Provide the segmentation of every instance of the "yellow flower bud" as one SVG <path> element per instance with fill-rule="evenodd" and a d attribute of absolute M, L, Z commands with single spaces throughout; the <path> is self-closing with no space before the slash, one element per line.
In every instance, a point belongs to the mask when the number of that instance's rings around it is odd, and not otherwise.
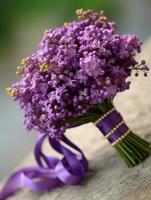
<path fill-rule="evenodd" d="M 66 21 L 64 24 L 65 29 L 66 28 L 68 27 L 68 23 Z"/>
<path fill-rule="evenodd" d="M 27 61 L 24 59 L 21 60 L 21 65 L 23 65 L 27 64 Z"/>
<path fill-rule="evenodd" d="M 48 73 L 49 71 L 49 65 L 44 63 L 39 66 L 39 70 L 42 72 L 44 72 Z"/>
<path fill-rule="evenodd" d="M 81 9 L 77 9 L 76 12 L 77 17 L 78 16 L 82 15 L 83 11 L 82 7 Z"/>
<path fill-rule="evenodd" d="M 44 32 L 44 34 L 45 36 L 48 32 L 47 28 Z"/>
<path fill-rule="evenodd" d="M 12 97 L 16 96 L 19 90 L 20 89 L 15 88 L 17 89 L 14 89 L 10 87 L 6 88 L 6 91 L 8 95 Z"/>

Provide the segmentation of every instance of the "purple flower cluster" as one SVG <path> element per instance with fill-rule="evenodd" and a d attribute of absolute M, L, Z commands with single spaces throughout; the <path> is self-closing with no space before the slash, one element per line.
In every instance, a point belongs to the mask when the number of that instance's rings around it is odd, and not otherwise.
<path fill-rule="evenodd" d="M 113 22 L 109 22 L 103 12 L 97 13 L 90 10 L 86 11 L 79 9 L 77 13 L 79 20 L 75 22 L 65 23 L 63 27 L 49 30 L 45 32 L 37 52 L 31 56 L 23 60 L 21 65 L 18 69 L 17 74 L 22 74 L 22 79 L 17 83 L 13 84 L 11 88 L 8 88 L 8 92 L 19 104 L 24 111 L 25 115 L 25 125 L 28 130 L 34 129 L 40 132 L 45 133 L 54 138 L 60 138 L 62 134 L 68 126 L 66 122 L 68 118 L 81 116 L 89 110 L 90 106 L 102 103 L 106 99 L 113 99 L 117 93 L 125 90 L 129 88 L 130 82 L 126 81 L 127 77 L 131 75 L 132 70 L 140 70 L 146 73 L 148 68 L 143 60 L 138 66 L 138 62 L 135 59 L 135 54 L 141 51 L 140 47 L 142 43 L 135 35 L 120 35 L 115 32 L 116 28 L 116 24 Z"/>

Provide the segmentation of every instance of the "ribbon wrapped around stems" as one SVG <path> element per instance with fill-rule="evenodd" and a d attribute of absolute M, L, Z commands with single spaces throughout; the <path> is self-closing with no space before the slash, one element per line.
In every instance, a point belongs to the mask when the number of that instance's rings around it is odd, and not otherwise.
<path fill-rule="evenodd" d="M 150 155 L 151 148 L 151 144 L 138 136 L 129 129 L 120 113 L 116 110 L 112 103 L 111 102 L 108 104 L 106 104 L 107 110 L 102 116 L 95 121 L 95 124 L 103 134 L 108 140 L 111 145 L 115 147 L 118 152 L 124 160 L 128 167 L 133 167 L 141 162 Z"/>
<path fill-rule="evenodd" d="M 113 108 L 106 113 L 100 118 L 95 122 L 96 126 L 100 129 L 103 134 L 108 140 L 112 145 L 113 146 L 115 146 L 118 142 L 126 137 L 130 132 L 129 128 L 128 127 L 125 123 L 123 118 L 119 112 L 114 108 Z"/>

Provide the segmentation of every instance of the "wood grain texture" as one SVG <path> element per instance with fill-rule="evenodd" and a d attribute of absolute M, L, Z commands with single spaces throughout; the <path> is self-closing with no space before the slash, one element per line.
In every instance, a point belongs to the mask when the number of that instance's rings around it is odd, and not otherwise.
<path fill-rule="evenodd" d="M 71 140 L 75 142 L 84 152 L 90 162 L 89 170 L 85 179 L 81 185 L 76 187 L 66 186 L 53 190 L 53 191 L 41 193 L 32 192 L 26 189 L 23 190 L 10 199 L 15 200 L 86 200 L 151 200 L 151 155 L 146 161 L 132 169 L 130 169 L 123 163 L 115 149 L 111 147 L 94 125 L 90 123 L 67 131 L 67 134 Z M 131 129 L 139 135 L 151 141 L 151 72 L 146 79 L 142 76 L 135 78 L 133 75 L 131 89 L 118 95 L 115 100 L 115 104 L 117 108 L 122 114 L 124 116 L 125 120 Z M 147 60 L 147 63 L 151 65 L 151 58 L 150 54 L 151 50 L 151 39 L 146 42 L 143 48 L 143 52 L 141 56 Z M 17 167 L 33 165 L 34 161 L 32 153 Z M 50 154 L 54 154 L 46 143 L 44 150 Z"/>

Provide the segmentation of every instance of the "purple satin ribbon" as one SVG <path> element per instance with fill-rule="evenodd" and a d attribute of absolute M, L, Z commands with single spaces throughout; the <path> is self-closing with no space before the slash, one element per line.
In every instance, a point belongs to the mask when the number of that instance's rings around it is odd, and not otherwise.
<path fill-rule="evenodd" d="M 37 165 L 33 167 L 27 167 L 20 170 L 14 173 L 13 173 L 0 193 L 0 200 L 6 200 L 10 196 L 14 194 L 23 187 L 26 187 L 32 190 L 39 191 L 44 191 L 53 189 L 63 185 L 63 184 L 70 185 L 79 185 L 83 179 L 88 169 L 88 162 L 83 153 L 80 149 L 63 135 L 61 142 L 51 138 L 44 134 L 40 134 L 36 143 L 34 153 Z M 111 111 L 104 119 L 98 122 L 97 126 L 105 136 L 118 124 L 123 121 L 122 116 L 115 110 Z M 60 159 L 50 156 L 46 156 L 42 151 L 42 146 L 46 138 L 48 138 L 50 146 L 56 151 L 64 157 Z M 109 142 L 112 143 L 122 136 L 129 128 L 124 124 L 120 124 L 122 125 L 108 137 Z M 72 149 L 77 151 L 77 154 L 74 153 L 62 144 L 63 143 Z"/>
<path fill-rule="evenodd" d="M 97 127 L 100 129 L 104 136 L 108 134 L 116 125 L 120 123 L 123 119 L 120 113 L 115 110 L 114 110 L 109 114 L 97 124 Z"/>
<path fill-rule="evenodd" d="M 49 143 L 51 147 L 63 156 L 63 158 L 59 159 L 55 157 L 50 156 L 46 156 L 42 151 L 42 146 L 44 141 L 48 136 L 44 134 L 40 134 L 40 135 L 36 144 L 34 154 L 35 154 L 35 158 L 37 162 L 37 166 L 24 168 L 12 174 L 6 183 L 4 187 L 0 193 L 0 200 L 5 200 L 10 196 L 15 194 L 19 190 L 23 187 L 26 187 L 32 190 L 37 191 L 45 191 L 53 189 L 63 185 L 63 184 L 70 185 L 79 185 L 83 179 L 88 169 L 88 162 L 83 153 L 77 146 L 70 141 L 63 135 L 62 142 L 71 148 L 77 151 L 77 154 L 74 153 L 66 147 L 59 141 L 49 138 Z"/>
<path fill-rule="evenodd" d="M 123 118 L 120 113 L 115 110 L 114 110 L 111 112 L 105 117 L 96 124 L 96 125 L 103 134 L 105 136 L 110 133 L 113 129 L 114 128 L 123 121 Z M 111 144 L 115 142 L 126 133 L 129 129 L 125 123 L 122 124 L 107 138 L 108 140 Z"/>
<path fill-rule="evenodd" d="M 113 134 L 110 134 L 112 135 L 108 137 L 108 140 L 111 144 L 115 142 L 126 133 L 129 129 L 126 124 L 122 124 Z"/>

